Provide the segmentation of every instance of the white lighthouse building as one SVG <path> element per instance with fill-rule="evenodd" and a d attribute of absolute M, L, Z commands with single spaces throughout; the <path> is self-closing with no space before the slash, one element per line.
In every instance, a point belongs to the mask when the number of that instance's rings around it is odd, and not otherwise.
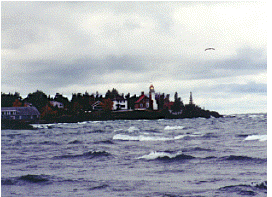
<path fill-rule="evenodd" d="M 151 83 L 151 85 L 149 89 L 149 105 L 152 110 L 158 110 L 158 106 L 155 99 L 155 92 L 154 87 Z"/>

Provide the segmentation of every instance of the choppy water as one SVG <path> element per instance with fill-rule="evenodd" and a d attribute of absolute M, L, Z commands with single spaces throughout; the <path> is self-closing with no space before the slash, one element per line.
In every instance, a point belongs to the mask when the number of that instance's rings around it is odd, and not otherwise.
<path fill-rule="evenodd" d="M 267 196 L 267 114 L 247 114 L 234 117 L 227 117 L 216 119 L 203 119 L 157 120 L 139 120 L 95 121 L 67 124 L 35 125 L 38 130 L 2 130 L 2 151 L 1 158 L 2 170 L 1 187 L 2 196 L 244 196 Z"/>

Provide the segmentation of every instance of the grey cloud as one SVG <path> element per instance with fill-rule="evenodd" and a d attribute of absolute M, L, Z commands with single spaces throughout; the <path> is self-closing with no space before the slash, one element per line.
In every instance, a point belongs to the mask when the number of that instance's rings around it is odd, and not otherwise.
<path fill-rule="evenodd" d="M 261 48 L 256 49 L 248 47 L 244 47 L 246 48 L 241 48 L 237 50 L 237 54 L 238 53 L 236 57 L 233 57 L 223 61 L 217 62 L 214 63 L 214 66 L 218 68 L 231 69 L 251 70 L 256 70 L 261 69 L 259 70 L 264 70 L 267 68 L 266 51 L 265 49 Z"/>
<path fill-rule="evenodd" d="M 176 72 L 176 76 L 182 76 L 186 79 L 200 79 L 219 78 L 233 76 L 245 75 L 252 74 L 257 74 L 266 71 L 267 67 L 266 50 L 262 48 L 252 49 L 254 48 L 245 47 L 247 48 L 242 48 L 238 49 L 238 54 L 227 59 L 212 60 L 200 61 L 193 61 L 185 63 L 183 61 L 184 66 L 180 68 L 178 66 Z"/>
<path fill-rule="evenodd" d="M 239 85 L 232 85 L 231 91 L 233 92 L 248 93 L 261 93 L 266 94 L 267 92 L 267 84 L 258 84 L 254 82 L 250 82 L 250 83 Z"/>
<path fill-rule="evenodd" d="M 130 78 L 134 73 L 140 73 L 144 69 L 144 65 L 143 61 L 141 57 L 123 56 L 117 56 L 111 55 L 101 59 L 89 58 L 87 57 L 74 60 L 72 63 L 63 63 L 62 61 L 44 60 L 37 61 L 31 62 L 31 61 L 22 63 L 22 61 L 20 65 L 17 61 L 17 70 L 18 68 L 22 71 L 18 73 L 20 78 L 27 83 L 36 86 L 51 86 L 60 87 L 72 85 L 77 84 L 95 84 L 103 82 L 103 78 L 105 74 L 111 74 L 117 72 L 123 72 L 128 71 L 132 74 L 126 78 Z M 10 79 L 4 79 L 1 83 L 11 83 Z M 27 72 L 24 72 L 25 68 L 27 68 Z M 138 81 L 135 78 L 134 81 Z"/>
<path fill-rule="evenodd" d="M 266 94 L 267 92 L 267 84 L 261 83 L 257 83 L 252 81 L 245 84 L 239 84 L 235 83 L 229 84 L 222 84 L 214 85 L 210 87 L 195 87 L 193 90 L 193 91 L 198 92 L 207 92 L 210 94 L 221 92 L 223 92 L 226 94 L 220 95 L 225 98 L 227 94 Z"/>

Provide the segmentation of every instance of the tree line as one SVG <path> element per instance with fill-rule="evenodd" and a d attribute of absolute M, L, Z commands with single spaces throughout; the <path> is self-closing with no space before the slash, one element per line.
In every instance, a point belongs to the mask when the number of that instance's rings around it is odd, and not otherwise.
<path fill-rule="evenodd" d="M 73 93 L 71 100 L 59 93 L 52 97 L 50 95 L 46 95 L 43 91 L 39 90 L 35 92 L 28 94 L 26 98 L 21 97 L 20 93 L 16 92 L 14 94 L 10 93 L 6 94 L 1 92 L 1 107 L 22 107 L 31 105 L 36 107 L 40 113 L 42 119 L 52 118 L 59 117 L 65 115 L 72 115 L 85 113 L 93 110 L 92 106 L 95 102 L 99 101 L 102 111 L 111 111 L 113 104 L 112 100 L 117 99 L 126 99 L 127 101 L 128 109 L 134 110 L 134 103 L 140 98 L 136 94 L 131 96 L 130 93 L 125 95 L 122 93 L 121 95 L 114 87 L 112 90 L 108 90 L 104 97 L 97 92 L 90 95 L 87 91 L 84 93 Z M 165 95 L 164 93 L 162 94 L 156 94 L 156 101 L 158 105 L 158 110 L 163 110 L 165 106 L 165 103 L 169 102 L 169 94 Z M 171 110 L 175 112 L 180 111 L 185 107 L 181 99 L 176 92 L 174 98 L 174 102 L 171 107 Z M 52 100 L 63 104 L 62 108 L 52 105 Z"/>

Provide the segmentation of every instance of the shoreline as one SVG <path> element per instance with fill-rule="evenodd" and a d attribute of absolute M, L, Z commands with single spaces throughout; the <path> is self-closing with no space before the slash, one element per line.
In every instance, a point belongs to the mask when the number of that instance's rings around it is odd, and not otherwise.
<path fill-rule="evenodd" d="M 184 110 L 181 114 L 175 115 L 166 110 L 157 111 L 147 110 L 135 110 L 131 111 L 117 111 L 111 112 L 113 111 L 107 112 L 99 111 L 97 112 L 85 113 L 73 115 L 65 115 L 58 117 L 47 119 L 42 119 L 36 122 L 30 122 L 14 120 L 1 120 L 1 129 L 23 130 L 24 129 L 36 129 L 30 124 L 39 124 L 62 123 L 74 123 L 86 121 L 96 121 L 119 120 L 136 120 L 145 119 L 149 120 L 164 119 L 174 119 L 197 118 L 212 118 L 210 117 L 219 118 L 224 116 L 217 113 L 219 112 L 204 110 L 200 110 L 196 111 L 192 110 Z"/>

